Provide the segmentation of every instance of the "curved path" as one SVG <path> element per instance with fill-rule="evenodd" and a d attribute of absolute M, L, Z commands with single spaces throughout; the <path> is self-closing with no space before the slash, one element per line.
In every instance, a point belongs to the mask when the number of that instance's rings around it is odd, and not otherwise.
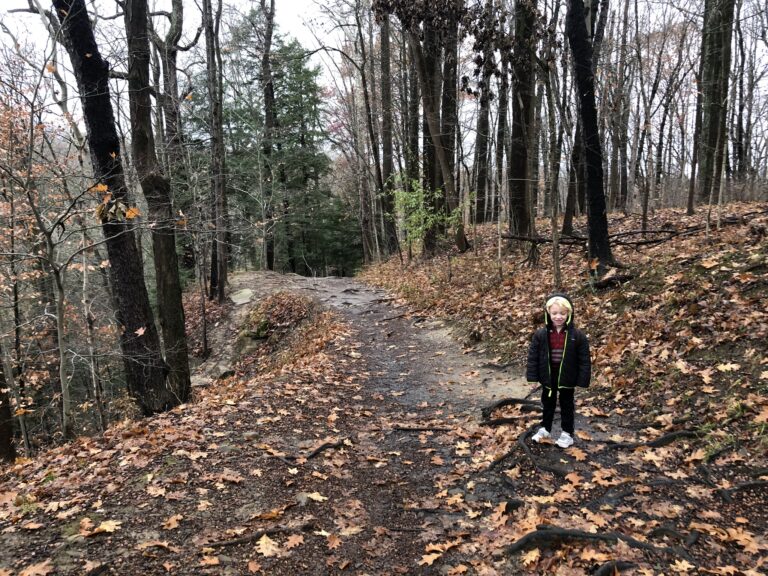
<path fill-rule="evenodd" d="M 248 312 L 261 298 L 281 290 L 301 292 L 340 313 L 346 322 L 358 332 L 362 345 L 361 352 L 370 365 L 375 386 L 398 397 L 402 403 L 414 406 L 425 403 L 433 406 L 444 402 L 450 405 L 453 411 L 479 414 L 479 409 L 501 398 L 525 396 L 530 390 L 523 375 L 516 369 L 495 364 L 485 356 L 462 346 L 445 323 L 413 315 L 384 290 L 377 289 L 350 278 L 327 277 L 311 278 L 290 274 L 258 271 L 237 273 L 230 277 L 231 297 L 235 306 L 229 326 L 218 327 L 211 338 L 220 344 L 214 347 L 218 352 L 196 371 L 195 384 L 204 385 L 229 370 L 235 355 L 233 334 Z"/>

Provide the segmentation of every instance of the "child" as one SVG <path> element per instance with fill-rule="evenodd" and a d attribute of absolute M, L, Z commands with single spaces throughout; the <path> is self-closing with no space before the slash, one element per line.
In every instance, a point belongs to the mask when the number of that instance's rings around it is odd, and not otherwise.
<path fill-rule="evenodd" d="M 588 387 L 591 376 L 591 364 L 588 340 L 583 332 L 575 328 L 573 320 L 573 305 L 569 298 L 562 294 L 554 294 L 545 303 L 545 328 L 538 329 L 534 334 L 528 353 L 526 378 L 529 384 L 542 384 L 543 425 L 532 438 L 537 443 L 550 436 L 558 395 L 560 400 L 562 432 L 556 443 L 560 448 L 568 448 L 573 444 L 574 422 L 574 387 Z"/>

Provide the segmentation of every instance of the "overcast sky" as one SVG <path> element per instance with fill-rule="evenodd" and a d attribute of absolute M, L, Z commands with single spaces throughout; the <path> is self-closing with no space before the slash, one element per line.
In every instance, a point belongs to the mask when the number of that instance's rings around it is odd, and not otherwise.
<path fill-rule="evenodd" d="M 280 32 L 298 39 L 301 44 L 308 48 L 314 48 L 317 44 L 312 34 L 304 24 L 316 20 L 319 13 L 315 0 L 275 0 L 276 8 L 276 18 Z M 41 33 L 41 29 L 37 29 L 28 25 L 32 16 L 28 16 L 16 14 L 8 14 L 8 10 L 19 8 L 26 8 L 28 4 L 27 0 L 1 0 L 0 17 L 11 29 L 17 32 L 22 36 L 32 37 Z M 196 0 L 184 0 L 186 29 L 194 31 L 200 19 Z M 85 0 L 89 6 L 95 4 L 98 8 L 100 14 L 105 16 L 114 14 L 116 10 L 114 0 Z M 245 11 L 250 6 L 259 6 L 258 0 L 225 0 L 225 4 L 238 6 Z M 149 0 L 150 7 L 156 9 L 167 9 L 171 3 L 167 0 Z M 48 9 L 51 4 L 50 0 L 41 0 L 41 5 Z M 322 27 L 315 26 L 318 30 Z"/>

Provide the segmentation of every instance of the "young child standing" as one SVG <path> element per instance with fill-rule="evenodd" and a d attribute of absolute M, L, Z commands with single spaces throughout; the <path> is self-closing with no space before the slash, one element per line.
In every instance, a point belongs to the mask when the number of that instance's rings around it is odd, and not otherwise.
<path fill-rule="evenodd" d="M 574 387 L 588 387 L 591 376 L 591 363 L 588 339 L 584 333 L 574 326 L 573 304 L 569 298 L 563 294 L 555 294 L 547 299 L 545 306 L 545 327 L 536 331 L 529 347 L 526 376 L 529 384 L 542 384 L 542 398 L 543 414 L 541 427 L 532 438 L 537 443 L 550 436 L 558 396 L 560 401 L 562 432 L 556 443 L 560 448 L 569 448 L 573 443 L 575 404 L 574 406 Z"/>

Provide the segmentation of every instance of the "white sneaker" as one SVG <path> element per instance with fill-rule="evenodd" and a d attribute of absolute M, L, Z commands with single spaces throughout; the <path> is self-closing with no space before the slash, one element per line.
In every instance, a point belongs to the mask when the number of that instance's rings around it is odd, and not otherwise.
<path fill-rule="evenodd" d="M 572 437 L 569 433 L 563 431 L 557 441 L 556 440 L 556 445 L 562 448 L 567 448 L 573 445 L 574 441 Z"/>
<path fill-rule="evenodd" d="M 544 439 L 548 438 L 551 436 L 550 432 L 545 429 L 547 428 L 541 427 L 532 438 L 533 442 L 539 443 Z"/>

